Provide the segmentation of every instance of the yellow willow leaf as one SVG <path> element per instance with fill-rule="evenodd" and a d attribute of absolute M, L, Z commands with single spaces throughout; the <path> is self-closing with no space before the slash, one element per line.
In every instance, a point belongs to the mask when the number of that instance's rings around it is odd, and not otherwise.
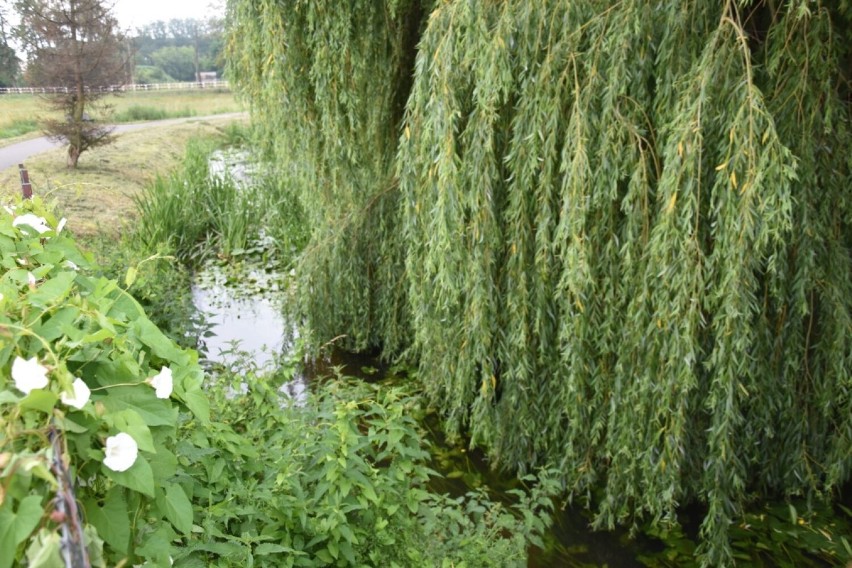
<path fill-rule="evenodd" d="M 683 143 L 681 142 L 679 142 L 677 148 L 677 152 L 678 156 L 682 157 L 683 155 Z"/>
<path fill-rule="evenodd" d="M 745 182 L 742 186 L 740 190 L 741 195 L 745 193 L 750 186 L 749 182 Z"/>
<path fill-rule="evenodd" d="M 766 129 L 762 137 L 761 143 L 765 144 L 769 137 L 769 133 L 770 135 L 769 129 Z"/>
<path fill-rule="evenodd" d="M 575 304 L 581 313 L 584 313 L 584 307 L 582 303 L 579 298 L 576 298 L 575 300 Z"/>
<path fill-rule="evenodd" d="M 486 397 L 488 392 L 487 385 L 486 381 L 483 378 L 481 385 L 481 395 L 482 397 Z"/>
<path fill-rule="evenodd" d="M 512 255 L 516 254 L 517 250 L 516 244 L 514 243 L 512 243 L 511 247 L 511 251 Z"/>
<path fill-rule="evenodd" d="M 666 212 L 669 213 L 673 211 L 675 204 L 677 200 L 677 192 L 673 193 L 669 201 Z"/>
<path fill-rule="evenodd" d="M 727 160 L 724 162 L 715 167 L 715 171 L 719 171 L 725 169 L 727 166 L 729 162 L 729 160 Z"/>
<path fill-rule="evenodd" d="M 404 131 L 404 132 L 406 140 L 409 140 L 410 138 L 410 130 L 407 124 L 404 130 Z"/>
<path fill-rule="evenodd" d="M 733 170 L 730 175 L 730 180 L 734 188 L 738 187 L 736 174 Z"/>
<path fill-rule="evenodd" d="M 656 323 L 658 328 L 661 329 L 663 327 L 661 319 L 658 319 Z"/>
<path fill-rule="evenodd" d="M 496 389 L 496 376 L 492 374 L 491 379 L 492 389 Z"/>
<path fill-rule="evenodd" d="M 729 136 L 730 142 L 733 142 L 735 137 L 735 130 L 733 129 L 731 129 L 729 133 Z"/>

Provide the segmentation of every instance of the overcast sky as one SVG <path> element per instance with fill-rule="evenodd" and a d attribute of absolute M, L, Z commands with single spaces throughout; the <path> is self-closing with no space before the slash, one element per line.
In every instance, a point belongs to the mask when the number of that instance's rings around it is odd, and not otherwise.
<path fill-rule="evenodd" d="M 166 21 L 177 18 L 189 18 L 206 19 L 211 16 L 224 16 L 224 0 L 115 0 L 113 12 L 123 29 L 131 29 L 158 20 Z"/>

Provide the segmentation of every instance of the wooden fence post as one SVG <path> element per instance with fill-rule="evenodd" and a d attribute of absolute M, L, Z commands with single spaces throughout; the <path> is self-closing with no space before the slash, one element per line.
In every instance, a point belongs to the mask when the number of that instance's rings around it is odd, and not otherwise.
<path fill-rule="evenodd" d="M 27 170 L 23 164 L 19 164 L 19 170 L 21 182 L 21 188 L 22 194 L 24 199 L 32 199 L 32 187 L 29 178 Z"/>

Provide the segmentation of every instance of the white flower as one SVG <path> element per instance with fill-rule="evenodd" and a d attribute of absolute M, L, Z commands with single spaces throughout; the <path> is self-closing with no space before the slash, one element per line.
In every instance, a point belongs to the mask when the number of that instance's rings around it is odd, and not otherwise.
<path fill-rule="evenodd" d="M 59 222 L 56 229 L 56 233 L 59 234 L 67 223 L 67 219 L 63 217 Z"/>
<path fill-rule="evenodd" d="M 122 472 L 127 470 L 135 463 L 138 453 L 138 446 L 135 440 L 129 435 L 123 432 L 111 437 L 106 438 L 106 446 L 105 457 L 103 461 L 104 465 L 113 471 Z"/>
<path fill-rule="evenodd" d="M 74 396 L 69 396 L 64 392 L 60 394 L 61 401 L 66 405 L 74 407 L 81 410 L 90 397 L 91 391 L 85 382 L 78 378 L 72 383 Z"/>
<path fill-rule="evenodd" d="M 33 273 L 28 271 L 27 276 L 28 283 L 30 287 L 31 288 L 35 288 L 37 280 Z"/>
<path fill-rule="evenodd" d="M 16 388 L 25 394 L 29 394 L 32 390 L 44 388 L 48 385 L 47 368 L 39 364 L 35 356 L 26 361 L 17 355 L 12 366 L 12 377 L 15 382 Z"/>
<path fill-rule="evenodd" d="M 16 217 L 13 222 L 13 226 L 26 225 L 33 228 L 40 234 L 50 230 L 52 230 L 44 218 L 31 213 L 29 213 Z"/>
<path fill-rule="evenodd" d="M 64 266 L 72 269 L 76 271 L 80 269 L 79 268 L 77 264 L 70 260 L 66 260 L 63 264 Z"/>
<path fill-rule="evenodd" d="M 161 369 L 160 373 L 148 380 L 152 387 L 154 387 L 157 398 L 166 399 L 170 397 L 173 389 L 173 382 L 172 371 L 169 366 Z"/>

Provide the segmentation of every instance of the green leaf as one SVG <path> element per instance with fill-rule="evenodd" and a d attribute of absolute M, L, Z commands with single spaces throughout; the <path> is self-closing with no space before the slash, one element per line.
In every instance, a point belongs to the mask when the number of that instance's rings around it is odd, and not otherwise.
<path fill-rule="evenodd" d="M 36 290 L 28 295 L 28 300 L 32 305 L 40 307 L 46 307 L 60 302 L 70 292 L 76 277 L 76 272 L 70 271 L 64 271 L 40 285 Z"/>
<path fill-rule="evenodd" d="M 108 394 L 99 399 L 109 412 L 118 412 L 129 409 L 139 414 L 148 427 L 161 426 L 175 426 L 177 419 L 177 409 L 173 407 L 169 401 L 156 398 L 153 387 L 143 384 L 135 386 L 110 388 L 107 392 Z"/>
<path fill-rule="evenodd" d="M 254 548 L 254 554 L 258 556 L 273 554 L 288 553 L 288 554 L 296 552 L 294 549 L 280 545 L 271 543 L 263 543 Z"/>
<path fill-rule="evenodd" d="M 152 498 L 154 497 L 154 483 L 153 472 L 150 465 L 146 459 L 140 454 L 133 465 L 127 470 L 123 472 L 117 472 L 110 469 L 105 465 L 102 466 L 108 477 L 117 483 L 127 488 L 141 493 Z"/>
<path fill-rule="evenodd" d="M 156 454 L 156 450 L 152 435 L 146 423 L 139 413 L 132 409 L 128 409 L 117 412 L 107 413 L 104 417 L 105 422 L 119 431 L 125 432 L 131 436 L 136 442 L 140 450 Z"/>
<path fill-rule="evenodd" d="M 22 500 L 18 507 L 14 522 L 15 538 L 15 546 L 25 541 L 38 526 L 41 519 L 44 513 L 44 509 L 41 503 L 43 497 L 39 495 L 30 495 Z"/>
<path fill-rule="evenodd" d="M 41 389 L 34 389 L 23 399 L 19 403 L 20 408 L 37 410 L 50 415 L 58 400 L 58 396 L 49 390 Z"/>
<path fill-rule="evenodd" d="M 81 312 L 78 308 L 71 306 L 66 306 L 59 310 L 48 319 L 41 325 L 34 328 L 34 332 L 44 338 L 45 340 L 52 341 L 57 339 L 65 333 L 64 329 L 72 325 Z"/>
<path fill-rule="evenodd" d="M 182 351 L 149 320 L 144 317 L 139 317 L 133 323 L 132 328 L 141 342 L 150 348 L 155 355 L 163 359 L 185 365 L 190 363 L 188 355 Z"/>
<path fill-rule="evenodd" d="M 184 383 L 184 391 L 180 396 L 186 406 L 202 423 L 207 424 L 210 420 L 210 407 L 208 397 L 194 378 L 188 377 Z"/>
<path fill-rule="evenodd" d="M 131 529 L 128 507 L 125 497 L 125 490 L 120 487 L 114 487 L 107 492 L 103 507 L 99 507 L 94 499 L 84 500 L 83 504 L 87 519 L 96 529 L 101 538 L 114 549 L 126 554 L 129 546 Z"/>
<path fill-rule="evenodd" d="M 15 541 L 16 531 L 14 523 L 15 519 L 15 515 L 10 511 L 11 505 L 11 500 L 7 499 L 6 505 L 0 508 L 0 552 L 0 568 L 10 568 L 15 559 L 16 542 Z"/>
<path fill-rule="evenodd" d="M 130 267 L 128 269 L 125 278 L 125 285 L 128 289 L 133 285 L 138 275 L 138 271 L 136 267 Z"/>
<path fill-rule="evenodd" d="M 58 533 L 42 529 L 36 538 L 32 542 L 26 553 L 29 568 L 66 568 L 64 563 L 60 555 L 60 538 Z"/>
<path fill-rule="evenodd" d="M 164 497 L 161 502 L 158 498 L 157 503 L 166 517 L 178 531 L 187 535 L 191 532 L 193 516 L 192 506 L 183 489 L 180 485 L 174 484 L 167 484 Z"/>

